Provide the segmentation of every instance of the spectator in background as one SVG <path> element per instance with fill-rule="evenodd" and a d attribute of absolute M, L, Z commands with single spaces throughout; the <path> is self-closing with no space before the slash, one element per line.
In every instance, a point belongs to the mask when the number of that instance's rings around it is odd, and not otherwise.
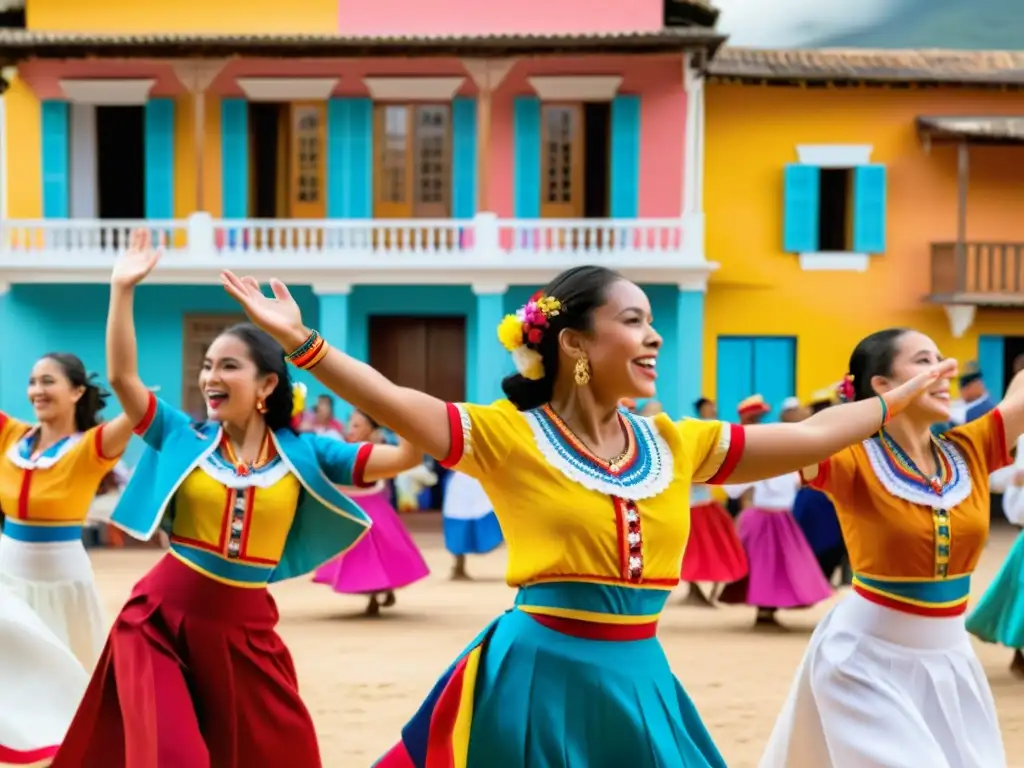
<path fill-rule="evenodd" d="M 299 427 L 299 432 L 308 432 L 323 436 L 333 437 L 340 440 L 344 439 L 346 428 L 335 416 L 334 409 L 334 397 L 325 394 L 318 397 L 313 410 L 305 415 Z"/>
<path fill-rule="evenodd" d="M 968 423 L 977 419 L 993 410 L 996 404 L 990 396 L 984 384 L 982 372 L 977 363 L 972 361 L 966 364 L 964 371 L 959 378 L 959 388 L 961 396 L 966 406 L 966 411 L 964 423 Z"/>
<path fill-rule="evenodd" d="M 704 397 L 700 397 L 694 404 L 694 409 L 699 419 L 712 420 L 717 419 L 717 406 L 714 400 Z"/>

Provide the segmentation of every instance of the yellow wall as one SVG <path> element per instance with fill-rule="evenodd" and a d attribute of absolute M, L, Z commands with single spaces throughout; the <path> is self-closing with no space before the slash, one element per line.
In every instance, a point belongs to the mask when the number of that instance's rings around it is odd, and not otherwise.
<path fill-rule="evenodd" d="M 10 218 L 37 219 L 42 217 L 41 132 L 41 113 L 39 100 L 28 86 L 16 76 L 4 95 L 6 124 L 3 128 L 7 133 L 6 167 L 8 192 L 7 213 Z"/>
<path fill-rule="evenodd" d="M 706 304 L 704 392 L 716 391 L 716 347 L 718 335 L 784 335 L 797 337 L 797 395 L 802 397 L 839 379 L 846 372 L 849 355 L 856 343 L 868 333 L 890 326 L 911 326 L 932 336 L 944 353 L 965 361 L 977 357 L 977 334 L 1022 334 L 1024 312 L 980 310 L 973 328 L 962 339 L 953 339 L 943 310 L 922 300 L 930 291 L 929 243 L 956 239 L 956 149 L 937 145 L 927 154 L 916 134 L 914 120 L 917 115 L 1018 114 L 1024 96 L 1014 93 L 955 90 L 822 89 L 708 84 L 706 100 L 705 208 L 707 219 L 707 258 L 722 264 L 711 280 Z M 887 252 L 873 257 L 865 273 L 800 271 L 798 256 L 782 252 L 783 166 L 796 161 L 798 144 L 873 144 L 872 161 L 887 165 Z M 1024 146 L 1016 147 L 972 147 L 968 210 L 968 239 L 1024 242 L 1019 222 L 1024 203 Z"/>
<path fill-rule="evenodd" d="M 339 7 L 337 0 L 301 0 L 289 3 L 278 0 L 177 0 L 165 3 L 152 0 L 30 0 L 27 4 L 27 27 L 32 30 L 117 33 L 140 32 L 149 34 L 190 32 L 199 33 L 230 33 L 239 34 L 269 32 L 284 33 L 335 33 L 338 28 Z"/>

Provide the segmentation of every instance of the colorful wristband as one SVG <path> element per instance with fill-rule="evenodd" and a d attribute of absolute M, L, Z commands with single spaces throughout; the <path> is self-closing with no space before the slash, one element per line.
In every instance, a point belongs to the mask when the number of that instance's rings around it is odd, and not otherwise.
<path fill-rule="evenodd" d="M 316 330 L 312 330 L 305 342 L 297 349 L 286 356 L 286 360 L 302 370 L 309 370 L 321 362 L 329 348 L 326 342 Z"/>
<path fill-rule="evenodd" d="M 880 429 L 884 429 L 891 419 L 891 413 L 886 401 L 882 395 L 877 395 L 878 398 L 881 405 L 882 415 Z"/>

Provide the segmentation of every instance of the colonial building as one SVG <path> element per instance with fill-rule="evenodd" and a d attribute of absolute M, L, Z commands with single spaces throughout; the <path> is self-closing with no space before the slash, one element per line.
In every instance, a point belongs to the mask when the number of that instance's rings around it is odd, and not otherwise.
<path fill-rule="evenodd" d="M 0 103 L 0 188 L 3 221 L 0 242 L 0 405 L 18 414 L 30 363 L 51 347 L 73 351 L 102 371 L 107 276 L 131 228 L 145 223 L 167 244 L 165 257 L 137 300 L 142 376 L 176 406 L 201 408 L 196 376 L 205 344 L 237 314 L 216 281 L 224 267 L 291 282 L 304 311 L 334 344 L 373 364 L 396 381 L 454 400 L 490 401 L 511 366 L 495 338 L 495 325 L 537 287 L 568 266 L 595 262 L 619 269 L 648 288 L 665 342 L 658 394 L 671 412 L 682 414 L 700 393 L 705 287 L 713 265 L 705 259 L 700 187 L 703 95 L 700 69 L 724 39 L 713 29 L 717 13 L 699 0 L 640 0 L 605 3 L 598 14 L 586 2 L 529 0 L 507 7 L 467 0 L 421 4 L 314 0 L 290 5 L 268 0 L 184 0 L 168 5 L 112 0 L 84 3 L 28 0 L 17 29 L 0 29 L 0 63 L 7 89 Z"/>

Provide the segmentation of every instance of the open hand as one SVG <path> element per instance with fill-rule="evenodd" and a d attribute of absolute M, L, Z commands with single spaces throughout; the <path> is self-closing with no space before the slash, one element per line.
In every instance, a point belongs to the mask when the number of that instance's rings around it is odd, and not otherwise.
<path fill-rule="evenodd" d="M 940 362 L 886 393 L 885 398 L 887 404 L 893 414 L 901 410 L 910 402 L 933 389 L 940 380 L 951 379 L 957 375 L 958 365 L 955 359 L 950 358 Z"/>
<path fill-rule="evenodd" d="M 257 280 L 250 276 L 240 278 L 230 271 L 224 271 L 221 275 L 221 281 L 226 291 L 230 295 L 240 304 L 251 321 L 276 339 L 288 353 L 301 346 L 310 333 L 302 324 L 301 311 L 286 285 L 279 280 L 273 279 L 269 282 L 274 298 L 265 296 Z"/>
<path fill-rule="evenodd" d="M 111 284 L 122 287 L 132 287 L 139 284 L 154 268 L 162 255 L 162 251 L 154 247 L 149 229 L 140 228 L 132 231 L 128 249 L 116 260 L 111 277 Z"/>

